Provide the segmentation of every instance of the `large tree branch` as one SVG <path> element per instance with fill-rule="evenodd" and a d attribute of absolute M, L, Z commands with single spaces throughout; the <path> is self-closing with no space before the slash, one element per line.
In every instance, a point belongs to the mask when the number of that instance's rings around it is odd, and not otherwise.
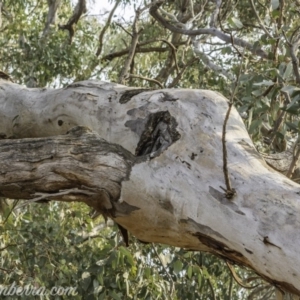
<path fill-rule="evenodd" d="M 217 37 L 226 43 L 230 44 L 234 43 L 235 46 L 238 46 L 246 49 L 252 53 L 263 58 L 268 58 L 268 54 L 261 49 L 256 48 L 251 44 L 243 40 L 238 38 L 234 38 L 213 27 L 214 28 L 205 28 L 201 29 L 193 30 L 186 29 L 174 26 L 161 16 L 158 12 L 159 7 L 163 4 L 163 0 L 160 1 L 160 2 L 152 6 L 149 11 L 153 18 L 157 20 L 162 25 L 166 28 L 173 32 L 179 33 L 190 36 L 193 36 L 205 34 L 211 35 Z"/>
<path fill-rule="evenodd" d="M 114 207 L 120 196 L 122 181 L 128 179 L 131 168 L 135 160 L 134 156 L 120 146 L 108 143 L 97 135 L 84 127 L 74 127 L 67 135 L 44 138 L 17 140 L 13 139 L 0 141 L 0 158 L 2 162 L 0 178 L 0 193 L 1 197 L 20 199 L 29 199 L 34 202 L 42 200 L 79 201 L 84 202 L 90 206 L 108 216 L 114 217 Z"/>
<path fill-rule="evenodd" d="M 252 268 L 263 277 L 278 287 L 299 295 L 300 265 L 299 255 L 300 237 L 299 185 L 268 167 L 253 146 L 238 112 L 233 107 L 226 127 L 226 139 L 228 175 L 237 192 L 233 199 L 227 200 L 220 186 L 224 186 L 222 150 L 222 126 L 228 107 L 227 99 L 212 91 L 171 89 L 148 91 L 95 81 L 78 82 L 60 90 L 42 89 L 27 89 L 11 82 L 0 80 L 0 125 L 2 137 L 13 137 L 18 139 L 3 140 L 0 144 L 2 167 L 0 171 L 0 191 L 4 196 L 38 200 L 42 197 L 66 201 L 83 201 L 110 217 L 143 241 L 168 244 L 189 249 L 208 251 L 226 259 Z M 95 134 L 78 128 L 65 133 L 78 124 L 92 129 Z"/>
<path fill-rule="evenodd" d="M 155 42 L 163 41 L 159 39 L 152 39 L 144 42 L 138 42 L 136 49 L 136 53 L 140 53 L 159 52 L 165 52 L 170 50 L 169 48 L 165 47 L 153 47 L 141 48 L 141 46 L 145 46 Z M 127 48 L 122 50 L 108 54 L 104 56 L 103 56 L 101 60 L 112 60 L 115 58 L 120 57 L 129 53 L 130 48 Z M 180 45 L 184 45 L 188 42 L 186 41 L 182 41 L 175 44 L 171 44 L 176 48 L 180 46 Z"/>

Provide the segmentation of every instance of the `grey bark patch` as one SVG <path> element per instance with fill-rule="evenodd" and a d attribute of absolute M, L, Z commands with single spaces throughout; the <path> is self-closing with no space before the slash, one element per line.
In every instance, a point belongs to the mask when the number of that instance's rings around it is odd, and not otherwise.
<path fill-rule="evenodd" d="M 119 103 L 124 104 L 130 101 L 133 96 L 134 98 L 134 96 L 139 94 L 143 92 L 149 91 L 152 89 L 135 89 L 131 90 L 128 90 L 124 92 L 120 98 Z"/>
<path fill-rule="evenodd" d="M 180 99 L 178 98 L 173 97 L 173 95 L 169 93 L 165 92 L 162 92 L 163 97 L 159 100 L 164 102 L 167 101 L 175 101 Z"/>
<path fill-rule="evenodd" d="M 248 254 L 252 254 L 254 253 L 250 250 L 246 248 L 244 248 L 246 252 L 250 253 Z"/>
<path fill-rule="evenodd" d="M 210 115 L 207 113 L 201 112 L 201 114 L 208 118 L 212 119 L 211 115 Z"/>
<path fill-rule="evenodd" d="M 140 210 L 140 208 L 129 204 L 126 202 L 124 201 L 120 203 L 118 202 L 114 203 L 115 211 L 115 217 L 118 217 L 130 215 L 133 212 L 137 210 Z"/>
<path fill-rule="evenodd" d="M 265 166 L 266 164 L 264 159 L 263 158 L 255 148 L 247 143 L 246 141 L 242 140 L 241 140 L 237 143 L 239 144 L 249 153 L 257 159 Z"/>
<path fill-rule="evenodd" d="M 138 118 L 135 120 L 130 120 L 125 123 L 125 126 L 129 128 L 139 136 L 141 136 L 146 125 L 147 121 L 147 119 Z"/>
<path fill-rule="evenodd" d="M 136 156 L 140 156 L 150 154 L 151 158 L 155 157 L 161 154 L 165 150 L 173 143 L 175 142 L 181 137 L 179 133 L 176 129 L 177 123 L 174 117 L 172 117 L 168 111 L 161 111 L 156 113 L 150 114 L 145 125 L 135 152 Z"/>
<path fill-rule="evenodd" d="M 211 186 L 209 186 L 209 192 L 216 200 L 221 201 L 222 201 L 222 200 L 224 197 L 224 193 L 223 193 L 216 189 Z"/>
<path fill-rule="evenodd" d="M 225 197 L 224 192 L 221 192 L 214 188 L 210 186 L 209 187 L 209 193 L 217 200 L 222 204 L 225 205 L 236 213 L 241 215 L 245 215 L 245 213 L 240 210 L 239 209 L 237 205 L 233 202 L 229 200 Z"/>
<path fill-rule="evenodd" d="M 172 204 L 169 199 L 160 199 L 159 201 L 159 205 L 164 209 L 173 214 L 174 212 L 174 208 Z"/>

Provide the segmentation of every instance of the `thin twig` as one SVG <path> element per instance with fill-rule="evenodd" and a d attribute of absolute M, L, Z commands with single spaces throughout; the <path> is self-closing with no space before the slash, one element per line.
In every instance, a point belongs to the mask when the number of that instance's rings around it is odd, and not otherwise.
<path fill-rule="evenodd" d="M 226 190 L 222 188 L 225 192 L 225 194 L 226 198 L 231 199 L 236 194 L 236 190 L 232 188 L 229 176 L 228 167 L 227 155 L 226 138 L 226 130 L 227 124 L 231 110 L 233 103 L 229 101 L 229 105 L 226 114 L 225 119 L 223 123 L 222 136 L 222 140 L 223 160 L 223 170 L 226 188 Z"/>
<path fill-rule="evenodd" d="M 211 281 L 208 277 L 207 281 L 211 290 L 212 295 L 212 299 L 215 300 L 216 300 L 216 297 L 215 292 L 212 285 Z"/>
<path fill-rule="evenodd" d="M 124 27 L 121 23 L 114 23 L 126 32 L 126 33 L 132 37 L 132 34 L 125 28 Z"/>
<path fill-rule="evenodd" d="M 175 288 L 174 282 L 170 274 L 166 268 L 165 267 L 155 247 L 153 243 L 151 243 L 153 249 L 163 268 L 165 272 L 169 279 L 171 285 L 170 288 L 170 297 L 172 300 L 172 298 Z"/>
<path fill-rule="evenodd" d="M 212 27 L 216 27 L 216 22 L 218 18 L 221 5 L 222 5 L 222 0 L 215 0 L 216 6 L 216 7 L 213 13 L 212 14 L 209 26 L 212 28 Z"/>
<path fill-rule="evenodd" d="M 291 163 L 289 167 L 289 169 L 286 175 L 289 178 L 291 178 L 293 174 L 298 161 L 300 156 L 300 138 L 299 135 L 295 143 L 293 151 L 293 157 Z"/>
<path fill-rule="evenodd" d="M 176 70 L 178 75 L 179 71 L 178 62 L 177 63 L 176 49 L 174 45 L 170 42 L 165 39 L 160 39 L 157 41 L 161 41 L 165 43 L 171 48 L 174 59 Z"/>
<path fill-rule="evenodd" d="M 246 289 L 252 289 L 257 287 L 258 285 L 258 284 L 254 286 L 249 286 L 244 284 L 240 278 L 239 278 L 234 269 L 232 265 L 227 261 L 226 260 L 226 264 L 232 276 L 236 282 L 237 284 Z"/>
<path fill-rule="evenodd" d="M 276 136 L 276 134 L 281 126 L 287 113 L 286 110 L 283 110 L 280 114 L 278 118 L 275 123 L 274 128 L 272 130 L 272 134 L 269 141 L 268 140 L 269 145 L 272 145 L 274 143 Z M 288 92 L 280 91 L 284 94 L 285 98 L 285 106 L 287 106 L 290 102 L 291 104 L 291 100 L 289 95 Z"/>
<path fill-rule="evenodd" d="M 6 273 L 10 273 L 15 271 L 15 269 L 11 269 L 11 270 L 0 267 L 0 270 L 6 272 Z"/>
<path fill-rule="evenodd" d="M 285 1 L 283 0 L 281 0 L 279 1 L 280 5 L 280 13 L 279 17 L 277 21 L 277 26 L 276 35 L 279 36 L 279 33 L 282 26 L 283 20 L 284 11 Z M 277 62 L 278 60 L 278 51 L 280 40 L 279 38 L 278 38 L 275 43 L 273 53 L 274 61 Z"/>
<path fill-rule="evenodd" d="M 20 200 L 15 200 L 13 204 L 13 206 L 9 213 L 8 214 L 5 219 L 2 223 L 4 225 L 7 221 L 9 217 L 10 216 L 17 205 L 19 201 Z"/>
<path fill-rule="evenodd" d="M 160 86 L 160 88 L 164 89 L 162 88 L 164 88 L 163 86 L 158 80 L 145 77 L 138 75 L 133 74 L 129 74 L 129 77 L 134 78 L 136 78 L 148 81 L 156 84 Z"/>
<path fill-rule="evenodd" d="M 14 247 L 19 245 L 17 244 L 7 244 L 7 245 L 1 248 L 0 247 L 0 252 L 10 247 Z"/>
<path fill-rule="evenodd" d="M 221 187 L 225 192 L 225 197 L 229 199 L 231 199 L 236 195 L 236 191 L 231 185 L 228 169 L 228 161 L 226 141 L 226 130 L 227 124 L 232 107 L 234 100 L 235 94 L 238 86 L 241 73 L 243 64 L 244 54 L 241 57 L 240 67 L 239 70 L 235 84 L 228 107 L 223 125 L 222 136 L 222 140 L 223 160 L 223 170 L 226 187 L 226 191 L 225 189 Z"/>
<path fill-rule="evenodd" d="M 144 42 L 138 42 L 136 49 L 136 53 L 140 53 L 157 52 L 165 52 L 169 50 L 169 48 L 165 47 L 157 47 L 141 48 L 141 46 L 144 46 L 154 42 L 158 42 L 160 41 L 164 42 L 164 40 L 158 39 L 154 39 Z M 102 62 L 104 60 L 112 60 L 115 58 L 120 57 L 129 53 L 130 48 L 127 48 L 113 53 L 111 53 L 106 55 L 101 58 Z M 175 45 L 170 42 L 169 43 L 174 47 L 175 51 L 177 47 L 182 45 L 186 45 L 187 43 L 187 41 L 182 41 L 184 42 L 179 42 L 175 44 Z"/>
<path fill-rule="evenodd" d="M 199 61 L 199 58 L 197 57 L 193 57 L 190 61 L 185 64 L 183 68 L 182 67 L 180 72 L 173 80 L 168 86 L 168 88 L 172 88 L 176 86 L 182 77 L 182 76 L 188 67 L 194 64 L 194 62 Z"/>
<path fill-rule="evenodd" d="M 296 79 L 297 84 L 300 84 L 300 79 L 299 66 L 299 62 L 297 56 L 298 48 L 300 44 L 300 38 L 298 37 L 297 37 L 294 39 L 297 29 L 293 32 L 290 42 L 288 39 L 284 31 L 282 31 L 288 45 L 289 45 L 290 49 L 290 55 L 292 60 L 293 68 Z"/>
<path fill-rule="evenodd" d="M 229 296 L 229 300 L 233 299 L 232 298 L 233 284 L 233 276 L 231 276 L 230 279 L 229 290 L 228 294 Z"/>
<path fill-rule="evenodd" d="M 257 19 L 259 24 L 265 33 L 272 39 L 278 39 L 278 37 L 276 37 L 276 38 L 271 35 L 266 28 L 263 23 L 257 11 L 256 10 L 255 6 L 253 2 L 253 0 L 249 0 L 253 11 Z"/>
<path fill-rule="evenodd" d="M 49 199 L 71 194 L 83 194 L 88 196 L 92 196 L 95 195 L 95 192 L 91 192 L 86 190 L 82 190 L 77 188 L 72 188 L 74 189 L 71 189 L 60 191 L 56 193 L 35 193 L 34 195 L 38 196 L 38 197 L 28 200 L 24 203 L 18 206 L 16 209 L 18 209 L 28 205 L 31 203 L 39 201 L 45 199 Z"/>
<path fill-rule="evenodd" d="M 110 25 L 111 23 L 111 21 L 115 11 L 117 8 L 120 2 L 121 1 L 117 0 L 113 8 L 109 14 L 108 18 L 105 25 L 101 31 L 99 35 L 99 45 L 96 54 L 97 57 L 101 54 L 103 46 L 103 38 L 106 31 Z"/>
<path fill-rule="evenodd" d="M 136 48 L 138 43 L 139 35 L 141 31 L 141 30 L 138 29 L 138 22 L 143 9 L 138 9 L 136 10 L 136 14 L 132 27 L 132 32 L 131 45 L 126 59 L 123 67 L 120 72 L 119 78 L 118 79 L 118 83 L 123 84 L 124 84 L 126 79 L 128 75 L 128 71 L 129 71 L 133 60 L 136 53 Z"/>
<path fill-rule="evenodd" d="M 290 53 L 292 60 L 293 68 L 296 79 L 297 84 L 300 84 L 300 80 L 299 65 L 299 61 L 297 57 L 297 54 L 300 43 L 300 38 L 297 38 L 299 39 L 295 41 L 290 48 Z"/>

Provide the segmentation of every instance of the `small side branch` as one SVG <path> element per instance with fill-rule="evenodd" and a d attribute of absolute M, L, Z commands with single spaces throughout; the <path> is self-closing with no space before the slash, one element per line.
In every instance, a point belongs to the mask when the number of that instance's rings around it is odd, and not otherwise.
<path fill-rule="evenodd" d="M 232 107 L 234 100 L 235 95 L 238 85 L 242 69 L 243 63 L 244 53 L 241 57 L 241 59 L 239 71 L 237 75 L 237 79 L 231 96 L 231 100 L 228 107 L 223 125 L 222 132 L 222 140 L 223 160 L 223 170 L 226 188 L 226 190 L 221 187 L 225 192 L 225 197 L 228 199 L 232 199 L 236 194 L 236 189 L 232 188 L 229 176 L 228 167 L 226 140 L 226 130 L 229 117 Z"/>
<path fill-rule="evenodd" d="M 298 49 L 300 45 L 300 36 L 298 35 L 296 35 L 296 30 L 292 35 L 290 42 L 284 32 L 283 30 L 283 34 L 286 40 L 286 41 L 290 48 L 290 53 L 293 66 L 293 68 L 296 79 L 297 84 L 300 84 L 299 62 L 298 58 L 297 57 Z"/>
<path fill-rule="evenodd" d="M 56 199 L 66 195 L 75 194 L 81 194 L 89 196 L 94 196 L 95 194 L 96 193 L 85 190 L 76 188 L 72 188 L 74 189 L 71 189 L 60 191 L 56 193 L 35 193 L 34 196 L 38 196 L 34 198 L 26 201 L 26 202 L 18 206 L 16 209 L 18 209 L 28 205 L 34 202 L 40 201 L 46 199 L 56 198 Z"/>
<path fill-rule="evenodd" d="M 183 66 L 178 74 L 168 86 L 168 88 L 172 88 L 176 86 L 179 82 L 187 68 L 194 64 L 194 63 L 199 61 L 199 58 L 197 57 L 193 57 L 192 59 Z"/>
<path fill-rule="evenodd" d="M 48 11 L 47 20 L 44 28 L 42 36 L 43 38 L 47 36 L 49 34 L 50 26 L 55 24 L 56 14 L 59 7 L 61 3 L 61 0 L 47 0 L 49 8 Z"/>
<path fill-rule="evenodd" d="M 274 39 L 274 38 L 268 31 L 264 25 L 255 7 L 253 0 L 249 0 L 253 11 L 256 17 L 261 28 L 266 34 L 266 35 L 272 39 Z M 276 39 L 278 39 L 277 37 Z"/>
<path fill-rule="evenodd" d="M 237 38 L 232 39 L 232 37 L 215 28 L 204 28 L 193 30 L 178 27 L 173 25 L 160 15 L 158 12 L 159 7 L 163 4 L 163 0 L 161 0 L 155 4 L 151 7 L 149 11 L 153 18 L 159 22 L 162 26 L 168 29 L 173 32 L 191 36 L 195 36 L 204 34 L 211 35 L 217 37 L 226 43 L 234 43 L 234 45 L 241 47 L 249 51 L 254 54 L 263 58 L 268 59 L 268 54 L 264 50 L 255 48 L 253 45 L 241 39 Z"/>
<path fill-rule="evenodd" d="M 223 170 L 226 188 L 226 190 L 222 188 L 225 192 L 225 194 L 226 198 L 231 199 L 233 198 L 236 193 L 236 189 L 232 188 L 229 176 L 228 167 L 227 155 L 226 138 L 226 128 L 229 117 L 233 103 L 231 102 L 230 101 L 229 105 L 225 118 L 223 125 L 222 134 L 222 142 L 223 162 Z"/>
<path fill-rule="evenodd" d="M 139 75 L 131 74 L 130 73 L 129 77 L 134 78 L 136 78 L 148 81 L 156 84 L 160 86 L 159 87 L 163 89 L 164 88 L 163 86 L 158 80 L 145 77 Z"/>
<path fill-rule="evenodd" d="M 101 54 L 103 46 L 103 41 L 104 35 L 111 23 L 111 21 L 115 11 L 117 8 L 120 2 L 121 1 L 116 1 L 116 2 L 113 8 L 109 14 L 109 15 L 104 27 L 102 29 L 99 35 L 99 45 L 96 54 L 97 57 Z"/>
<path fill-rule="evenodd" d="M 174 282 L 170 274 L 164 265 L 155 247 L 153 243 L 152 242 L 152 247 L 155 253 L 155 254 L 159 260 L 164 270 L 170 281 L 170 297 L 172 298 L 175 289 Z"/>
<path fill-rule="evenodd" d="M 289 169 L 286 175 L 289 178 L 291 178 L 293 174 L 298 161 L 300 156 L 300 146 L 299 142 L 300 142 L 299 136 L 294 146 L 293 153 L 293 157 L 291 163 L 289 167 Z"/>
<path fill-rule="evenodd" d="M 216 27 L 216 24 L 218 17 L 221 5 L 222 5 L 222 0 L 215 0 L 216 6 L 216 7 L 211 17 L 210 23 L 209 25 L 211 28 Z"/>
<path fill-rule="evenodd" d="M 227 261 L 226 260 L 226 264 L 232 276 L 236 282 L 237 284 L 246 289 L 253 289 L 257 287 L 259 285 L 249 286 L 243 283 L 241 279 L 238 276 L 235 271 L 233 266 Z"/>
<path fill-rule="evenodd" d="M 130 67 L 134 59 L 135 53 L 136 53 L 136 49 L 138 42 L 140 31 L 138 28 L 138 21 L 142 10 L 138 9 L 136 12 L 136 14 L 132 27 L 132 34 L 131 45 L 128 54 L 127 58 L 121 71 L 118 79 L 118 83 L 123 84 L 124 84 L 128 76 L 128 73 L 130 69 Z"/>
<path fill-rule="evenodd" d="M 86 0 L 78 0 L 78 2 L 75 7 L 73 14 L 65 25 L 59 25 L 59 29 L 64 30 L 68 30 L 69 32 L 69 42 L 71 45 L 74 36 L 75 30 L 75 24 L 77 24 L 81 16 L 87 12 L 86 4 Z"/>

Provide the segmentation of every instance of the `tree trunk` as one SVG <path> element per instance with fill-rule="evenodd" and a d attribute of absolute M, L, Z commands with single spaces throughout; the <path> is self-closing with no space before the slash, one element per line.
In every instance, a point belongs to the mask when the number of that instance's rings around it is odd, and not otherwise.
<path fill-rule="evenodd" d="M 57 90 L 45 89 L 28 89 L 1 79 L 0 84 L 0 134 L 3 139 L 0 143 L 1 166 L 0 177 L 0 194 L 5 197 L 28 199 L 32 201 L 47 199 L 84 202 L 115 221 L 143 241 L 168 244 L 189 249 L 207 251 L 233 262 L 250 267 L 279 288 L 300 295 L 300 236 L 299 185 L 268 167 L 255 149 L 242 121 L 236 110 L 232 108 L 226 128 L 226 143 L 229 178 L 236 193 L 232 199 L 227 199 L 223 190 L 226 186 L 223 169 L 222 134 L 223 125 L 229 102 L 221 95 L 213 91 L 180 89 L 148 90 L 136 89 L 114 84 L 95 81 L 82 81 Z"/>

